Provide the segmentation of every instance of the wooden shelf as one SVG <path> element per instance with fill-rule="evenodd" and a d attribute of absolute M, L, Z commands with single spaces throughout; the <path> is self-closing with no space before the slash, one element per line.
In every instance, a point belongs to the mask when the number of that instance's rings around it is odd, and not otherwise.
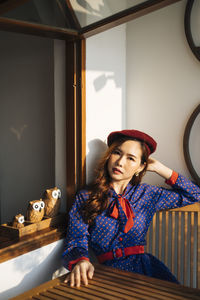
<path fill-rule="evenodd" d="M 1 234 L 1 231 L 0 234 L 0 263 L 4 262 L 8 260 L 29 252 L 49 244 L 61 239 L 65 237 L 66 233 L 66 224 L 63 224 L 56 227 L 50 227 L 46 229 L 38 231 L 32 234 L 19 238 L 20 237 L 12 238 L 6 237 Z"/>

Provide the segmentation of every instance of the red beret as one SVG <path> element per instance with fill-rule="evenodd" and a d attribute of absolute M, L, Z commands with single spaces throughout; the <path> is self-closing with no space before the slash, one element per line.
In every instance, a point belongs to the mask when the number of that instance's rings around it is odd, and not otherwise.
<path fill-rule="evenodd" d="M 121 130 L 123 131 L 118 131 L 112 132 L 110 133 L 107 139 L 107 143 L 109 147 L 113 142 L 122 137 L 128 137 L 144 142 L 147 149 L 149 155 L 155 151 L 156 149 L 157 144 L 155 140 L 150 136 L 146 134 L 143 132 L 136 130 Z"/>

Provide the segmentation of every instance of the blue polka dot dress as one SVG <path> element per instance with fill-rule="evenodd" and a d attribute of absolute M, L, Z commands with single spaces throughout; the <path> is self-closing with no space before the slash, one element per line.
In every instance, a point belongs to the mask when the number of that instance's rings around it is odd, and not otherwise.
<path fill-rule="evenodd" d="M 71 270 L 74 264 L 83 259 L 89 260 L 88 255 L 88 247 L 89 245 L 97 256 L 112 251 L 114 254 L 116 249 L 142 245 L 146 245 L 145 237 L 153 217 L 156 212 L 160 210 L 175 208 L 185 206 L 200 201 L 200 188 L 182 175 L 176 173 L 177 175 L 175 182 L 168 180 L 167 183 L 171 185 L 173 189 L 167 189 L 160 187 L 149 185 L 144 183 L 136 186 L 128 184 L 123 195 L 129 202 L 134 214 L 134 220 L 133 227 L 125 234 L 124 229 L 127 218 L 121 206 L 118 202 L 118 196 L 112 188 L 110 191 L 109 206 L 104 212 L 97 216 L 93 225 L 89 227 L 83 220 L 81 214 L 81 209 L 86 201 L 89 197 L 88 190 L 81 190 L 77 195 L 73 206 L 69 215 L 70 216 L 67 235 L 65 242 L 65 249 L 63 255 L 63 264 L 67 269 Z M 124 270 L 178 283 L 176 278 L 164 264 L 151 254 L 145 253 L 118 257 L 103 262 L 103 264 Z M 118 203 L 119 215 L 117 219 L 110 216 L 110 210 L 114 203 Z"/>

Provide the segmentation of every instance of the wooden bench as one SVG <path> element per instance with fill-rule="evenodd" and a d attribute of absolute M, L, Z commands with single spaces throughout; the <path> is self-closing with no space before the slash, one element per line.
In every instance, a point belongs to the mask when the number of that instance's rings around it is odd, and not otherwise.
<path fill-rule="evenodd" d="M 147 235 L 147 241 L 146 252 L 151 253 L 166 264 L 168 267 L 183 285 L 196 288 L 200 288 L 200 203 L 195 203 L 197 204 L 190 205 L 180 208 L 157 212 L 154 217 Z"/>
<path fill-rule="evenodd" d="M 93 300 L 100 299 L 110 299 L 114 300 L 119 299 L 138 299 L 142 300 L 157 299 L 169 300 L 177 299 L 182 300 L 193 299 L 200 300 L 200 290 L 186 287 L 165 281 L 137 274 L 119 270 L 101 265 L 95 263 L 95 271 L 93 279 L 89 281 L 89 286 L 81 286 L 80 288 L 74 287 L 72 288 L 63 282 L 65 276 L 63 276 L 45 283 L 14 298 L 11 300 L 23 300 L 28 299 L 41 300 L 56 299 L 54 300 L 75 299 L 79 300 L 82 299 L 89 299 Z"/>

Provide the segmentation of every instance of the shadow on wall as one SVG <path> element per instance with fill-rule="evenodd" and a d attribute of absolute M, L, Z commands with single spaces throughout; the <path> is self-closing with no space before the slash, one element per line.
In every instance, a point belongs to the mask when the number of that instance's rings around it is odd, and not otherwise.
<path fill-rule="evenodd" d="M 15 274 L 9 275 L 9 276 L 21 277 L 21 273 L 25 275 L 23 277 L 18 284 L 16 279 L 16 285 L 13 287 L 4 291 L 0 295 L 0 299 L 5 299 L 3 300 L 9 299 L 30 289 L 52 279 L 52 275 L 55 279 L 56 276 L 54 275 L 58 269 L 62 267 L 61 260 L 61 255 L 63 251 L 64 244 L 62 240 L 49 252 L 45 249 L 46 247 L 41 248 L 35 251 L 33 251 L 24 256 L 14 260 L 12 269 Z M 63 275 L 61 274 L 60 272 L 56 275 Z M 6 278 L 9 274 L 5 274 Z"/>
<path fill-rule="evenodd" d="M 86 157 L 87 165 L 87 183 L 91 183 L 93 180 L 95 176 L 95 171 L 98 163 L 100 159 L 107 149 L 107 145 L 99 139 L 93 139 L 95 140 L 91 140 L 88 144 L 89 151 Z"/>
<path fill-rule="evenodd" d="M 104 88 L 107 83 L 108 80 L 113 80 L 115 84 L 116 87 L 120 87 L 120 83 L 116 80 L 114 75 L 107 75 L 103 74 L 99 76 L 95 79 L 94 80 L 93 84 L 94 84 L 95 91 L 97 92 Z"/>

